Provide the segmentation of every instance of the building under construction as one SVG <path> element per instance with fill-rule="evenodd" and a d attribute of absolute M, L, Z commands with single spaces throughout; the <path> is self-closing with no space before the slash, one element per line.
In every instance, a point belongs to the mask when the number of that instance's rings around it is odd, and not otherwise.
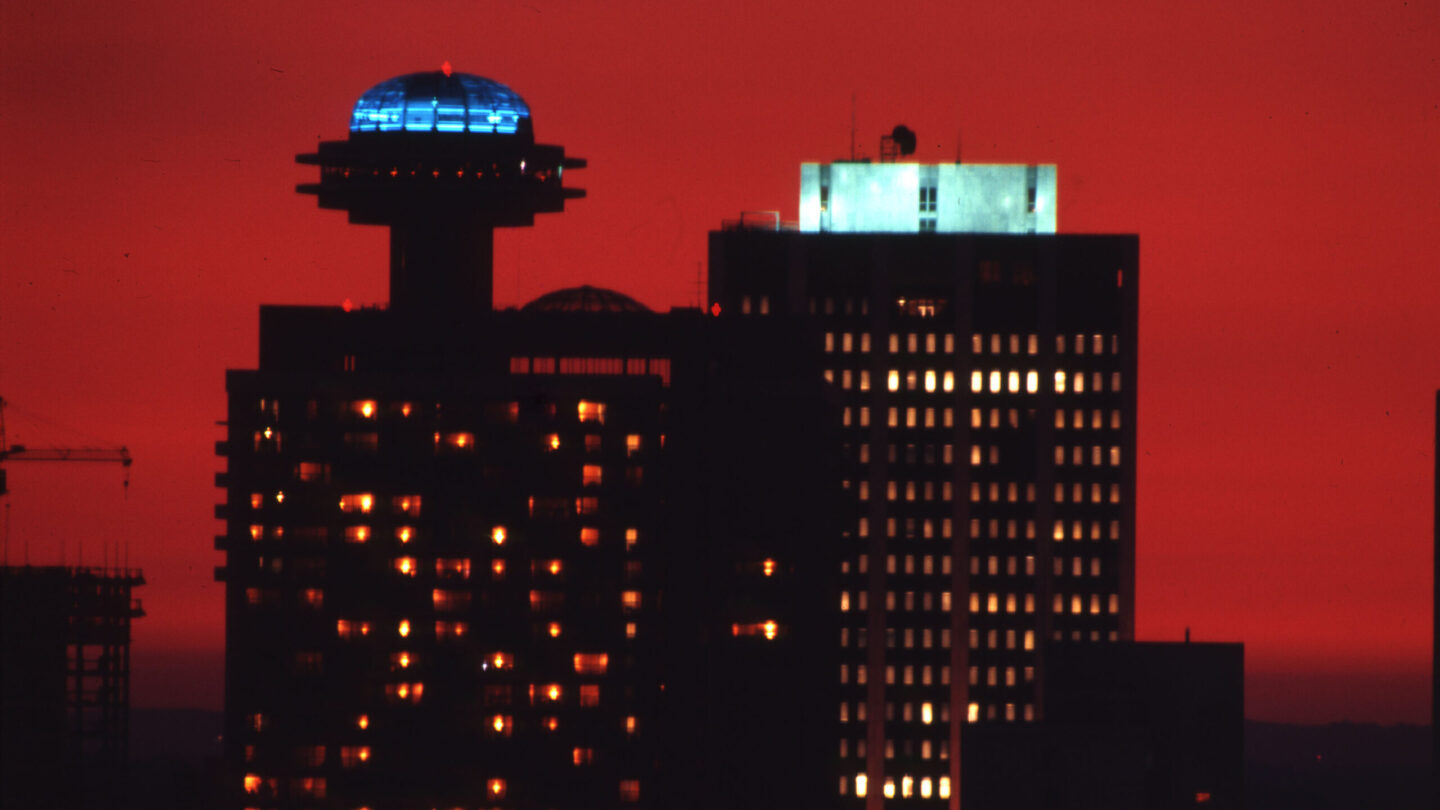
<path fill-rule="evenodd" d="M 146 581 L 139 569 L 26 565 L 0 567 L 0 695 L 3 699 L 3 721 L 0 725 L 0 804 L 9 807 L 105 807 L 121 792 L 128 758 L 131 621 L 145 614 L 133 592 Z"/>

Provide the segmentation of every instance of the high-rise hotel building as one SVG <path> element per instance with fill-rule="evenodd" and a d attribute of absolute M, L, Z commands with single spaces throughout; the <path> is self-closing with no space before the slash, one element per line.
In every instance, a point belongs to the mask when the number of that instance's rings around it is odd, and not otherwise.
<path fill-rule="evenodd" d="M 829 710 L 843 729 L 830 753 L 838 756 L 840 805 L 873 808 L 893 803 L 959 808 L 963 800 L 965 751 L 1014 726 L 1042 719 L 1046 651 L 1052 644 L 1103 644 L 1133 637 L 1138 237 L 1055 234 L 1055 167 L 849 163 L 803 165 L 799 229 L 730 227 L 710 235 L 711 309 L 735 320 L 805 320 L 823 341 L 824 374 L 843 401 L 842 510 L 838 645 L 840 698 Z"/>
<path fill-rule="evenodd" d="M 583 165 L 557 147 L 534 144 L 529 109 L 509 88 L 487 79 L 447 71 L 403 76 L 377 85 L 355 104 L 349 140 L 325 143 L 300 161 L 320 164 L 320 183 L 300 187 L 356 221 L 391 227 L 389 308 L 263 307 L 258 369 L 229 371 L 225 486 L 225 561 L 227 806 L 239 808 L 592 808 L 795 806 L 827 789 L 834 766 L 822 741 L 839 733 L 830 690 L 840 566 L 829 521 L 837 482 L 809 474 L 838 450 L 825 415 L 839 413 L 821 380 L 819 340 L 788 322 L 731 322 L 694 310 L 657 313 L 618 293 L 586 287 L 558 290 L 515 311 L 491 308 L 492 229 L 523 224 L 581 194 L 560 184 L 562 172 Z"/>

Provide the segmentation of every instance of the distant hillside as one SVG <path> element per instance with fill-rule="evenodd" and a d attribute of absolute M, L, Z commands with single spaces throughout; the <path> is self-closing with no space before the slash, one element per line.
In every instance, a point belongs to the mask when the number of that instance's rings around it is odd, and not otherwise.
<path fill-rule="evenodd" d="M 1431 742 L 1429 726 L 1398 725 L 1334 724 L 1320 727 L 1253 722 L 1246 722 L 1246 810 L 1319 810 L 1363 808 L 1370 810 L 1423 810 L 1434 806 L 1431 790 Z"/>

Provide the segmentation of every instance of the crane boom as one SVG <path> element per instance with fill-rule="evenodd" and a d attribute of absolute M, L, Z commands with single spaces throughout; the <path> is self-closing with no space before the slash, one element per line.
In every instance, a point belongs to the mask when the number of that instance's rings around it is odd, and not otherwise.
<path fill-rule="evenodd" d="M 127 447 L 111 448 L 84 447 L 76 448 L 47 447 L 34 449 L 21 445 L 10 445 L 6 443 L 4 425 L 4 409 L 7 402 L 0 396 L 0 463 L 12 461 L 65 461 L 118 462 L 128 469 L 133 460 Z M 0 467 L 0 497 L 8 493 L 5 471 Z M 127 469 L 125 485 L 128 489 L 128 470 Z"/>
<path fill-rule="evenodd" d="M 0 462 L 9 461 L 73 461 L 118 462 L 128 467 L 133 461 L 126 446 L 113 449 L 88 447 L 76 448 L 29 448 L 22 445 L 15 445 L 0 451 Z"/>

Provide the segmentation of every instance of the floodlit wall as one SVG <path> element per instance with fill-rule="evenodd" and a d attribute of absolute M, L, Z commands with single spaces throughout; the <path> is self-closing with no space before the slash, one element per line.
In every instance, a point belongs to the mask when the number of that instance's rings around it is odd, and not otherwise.
<path fill-rule="evenodd" d="M 976 164 L 858 163 L 801 164 L 800 231 L 853 232 L 893 232 L 1056 233 L 1057 174 L 1055 165 Z"/>

